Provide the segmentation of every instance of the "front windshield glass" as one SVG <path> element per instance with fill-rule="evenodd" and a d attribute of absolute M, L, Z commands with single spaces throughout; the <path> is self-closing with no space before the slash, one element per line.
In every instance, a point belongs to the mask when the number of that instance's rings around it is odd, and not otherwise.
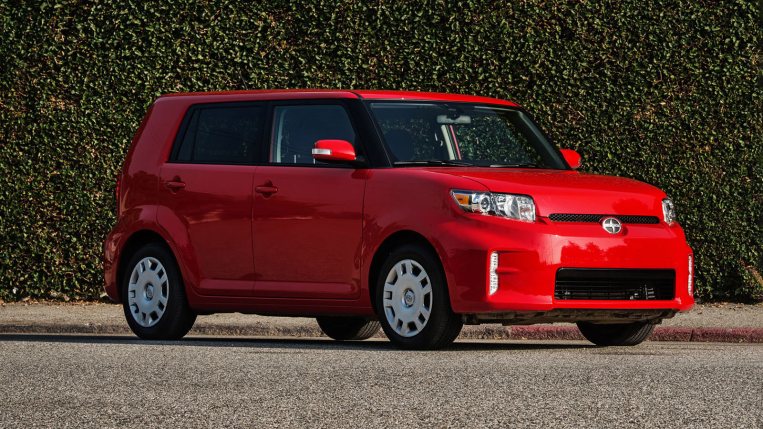
<path fill-rule="evenodd" d="M 567 168 L 557 153 L 528 115 L 521 110 L 501 107 L 456 103 L 374 102 L 370 106 L 395 166 L 424 165 L 439 165 L 450 166 L 469 165 L 493 167 L 517 167 L 563 169 Z"/>

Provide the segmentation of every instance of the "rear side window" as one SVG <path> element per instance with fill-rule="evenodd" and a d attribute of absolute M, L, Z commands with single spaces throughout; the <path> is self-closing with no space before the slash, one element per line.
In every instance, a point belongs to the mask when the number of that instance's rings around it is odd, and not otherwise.
<path fill-rule="evenodd" d="M 323 139 L 338 139 L 348 141 L 355 145 L 356 135 L 347 112 L 344 107 L 337 105 L 303 105 L 299 106 L 279 106 L 274 109 L 274 124 L 272 145 L 270 151 L 270 162 L 288 164 L 316 164 L 312 156 L 312 150 L 316 141 Z"/>
<path fill-rule="evenodd" d="M 171 161 L 185 163 L 230 164 L 247 164 L 253 162 L 255 154 L 261 143 L 267 108 L 263 105 L 237 105 L 235 106 L 214 106 L 196 107 L 189 111 L 183 134 L 176 141 Z"/>

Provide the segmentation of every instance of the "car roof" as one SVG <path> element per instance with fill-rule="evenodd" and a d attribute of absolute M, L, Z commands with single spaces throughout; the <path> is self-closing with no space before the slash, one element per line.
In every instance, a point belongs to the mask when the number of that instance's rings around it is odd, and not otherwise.
<path fill-rule="evenodd" d="M 354 90 L 353 93 L 357 94 L 360 98 L 372 100 L 422 101 L 461 102 L 505 105 L 514 107 L 518 107 L 518 104 L 512 101 L 495 98 L 461 94 L 457 94 L 430 92 L 402 91 L 380 90 Z"/>
<path fill-rule="evenodd" d="M 381 90 L 302 89 L 274 89 L 269 90 L 222 91 L 212 92 L 194 92 L 165 94 L 160 98 L 181 97 L 192 97 L 196 98 L 211 97 L 217 101 L 221 99 L 228 98 L 239 100 L 250 96 L 254 99 L 265 99 L 270 98 L 282 100 L 286 99 L 315 98 L 347 98 L 373 100 L 400 101 L 424 101 L 457 102 L 502 105 L 514 107 L 520 107 L 517 103 L 496 98 L 459 94 L 428 92 Z"/>

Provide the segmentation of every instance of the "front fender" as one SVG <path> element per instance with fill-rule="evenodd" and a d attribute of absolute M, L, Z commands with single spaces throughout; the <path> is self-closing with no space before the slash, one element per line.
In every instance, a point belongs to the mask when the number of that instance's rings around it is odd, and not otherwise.
<path fill-rule="evenodd" d="M 488 190 L 481 184 L 471 179 L 437 174 L 424 170 L 402 169 L 374 170 L 368 181 L 364 206 L 363 261 L 362 265 L 361 294 L 362 303 L 371 305 L 370 289 L 373 281 L 370 277 L 371 263 L 374 257 L 386 240 L 397 232 L 406 231 L 414 232 L 425 238 L 435 250 L 443 266 L 448 284 L 449 295 L 452 308 L 457 308 L 456 292 L 457 279 L 453 276 L 454 270 L 453 264 L 460 263 L 453 253 L 453 248 L 445 243 L 451 234 L 458 234 L 458 225 L 462 225 L 464 213 L 455 203 L 450 194 L 451 189 L 459 189 Z"/>

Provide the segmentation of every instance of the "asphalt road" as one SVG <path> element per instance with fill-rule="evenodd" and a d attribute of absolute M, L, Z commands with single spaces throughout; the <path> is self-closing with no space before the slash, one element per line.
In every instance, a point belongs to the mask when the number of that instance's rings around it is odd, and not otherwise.
<path fill-rule="evenodd" d="M 698 427 L 763 428 L 763 344 L 648 343 L 632 348 L 597 348 L 581 342 L 457 342 L 450 350 L 435 352 L 409 352 L 396 350 L 383 340 L 344 344 L 323 340 L 215 338 L 197 337 L 176 343 L 144 342 L 129 337 L 2 334 L 0 338 L 0 427 L 334 427 L 607 427 L 628 428 L 657 427 L 674 428 Z"/>

